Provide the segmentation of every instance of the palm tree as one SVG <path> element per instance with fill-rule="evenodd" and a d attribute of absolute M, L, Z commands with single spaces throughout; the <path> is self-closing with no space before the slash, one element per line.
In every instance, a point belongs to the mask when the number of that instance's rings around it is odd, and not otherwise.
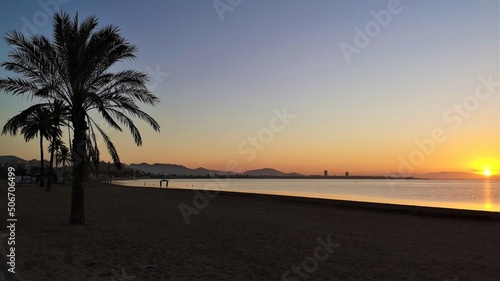
<path fill-rule="evenodd" d="M 65 146 L 64 142 L 59 138 L 54 139 L 56 140 L 52 140 L 51 144 L 48 147 L 49 154 L 50 152 L 51 154 L 53 150 L 54 151 L 53 160 L 54 164 L 54 168 L 58 168 L 60 163 L 58 160 L 58 154 L 60 150 L 63 146 Z"/>
<path fill-rule="evenodd" d="M 33 35 L 29 39 L 15 31 L 8 32 L 5 41 L 16 49 L 9 54 L 9 60 L 1 65 L 7 70 L 15 72 L 22 77 L 0 79 L 0 88 L 15 95 L 27 95 L 50 101 L 59 100 L 67 107 L 70 114 L 70 124 L 73 130 L 72 151 L 73 175 L 70 224 L 85 224 L 84 205 L 84 183 L 86 167 L 89 165 L 90 157 L 97 158 L 99 151 L 94 131 L 100 134 L 115 164 L 120 168 L 120 160 L 116 149 L 110 138 L 89 113 L 94 110 L 112 128 L 122 131 L 122 125 L 128 127 L 137 146 L 142 144 L 141 136 L 131 117 L 145 120 L 155 131 L 159 132 L 160 126 L 153 118 L 138 107 L 138 102 L 154 105 L 159 104 L 159 99 L 147 90 L 146 85 L 148 79 L 146 74 L 132 70 L 113 72 L 109 69 L 118 62 L 128 59 L 134 59 L 137 48 L 124 39 L 116 26 L 106 26 L 96 31 L 98 20 L 92 16 L 80 23 L 77 15 L 72 19 L 64 12 L 54 14 L 54 24 L 53 43 L 46 37 Z"/>
<path fill-rule="evenodd" d="M 52 139 L 50 144 L 48 147 L 48 152 L 50 153 L 49 170 L 49 175 L 53 175 L 54 163 L 57 170 L 59 164 L 56 159 L 57 153 L 64 144 L 64 142 L 59 138 L 54 138 L 56 139 Z M 47 184 L 47 186 L 46 191 L 50 191 L 51 187 L 51 180 L 49 180 Z"/>
<path fill-rule="evenodd" d="M 17 115 L 8 120 L 4 126 L 1 135 L 9 133 L 12 135 L 16 135 L 19 129 L 27 142 L 36 137 L 39 137 L 40 141 L 40 152 L 41 166 L 40 187 L 44 187 L 44 159 L 43 138 L 49 140 L 53 137 L 61 137 L 61 129 L 54 125 L 53 115 L 49 108 L 50 104 L 36 104 L 23 111 Z"/>
<path fill-rule="evenodd" d="M 49 179 L 47 183 L 46 191 L 50 191 L 51 189 L 53 169 L 54 158 L 54 154 L 56 150 L 58 150 L 59 146 L 63 144 L 62 140 L 60 139 L 61 133 L 59 128 L 63 125 L 66 124 L 69 117 L 68 114 L 69 114 L 68 109 L 61 101 L 55 100 L 51 105 L 50 109 L 52 119 L 52 126 L 59 129 L 59 135 L 52 135 L 50 141 L 51 139 L 51 143 L 49 146 L 50 157 L 49 166 Z"/>
<path fill-rule="evenodd" d="M 70 165 L 71 163 L 71 157 L 70 153 L 71 153 L 69 148 L 63 144 L 62 144 L 56 153 L 56 167 L 61 164 L 63 168 L 63 184 L 67 183 L 66 182 L 66 165 Z"/>

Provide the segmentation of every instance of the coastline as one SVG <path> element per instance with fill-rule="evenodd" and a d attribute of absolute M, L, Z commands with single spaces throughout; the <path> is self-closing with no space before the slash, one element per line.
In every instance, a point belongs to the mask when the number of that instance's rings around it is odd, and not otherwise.
<path fill-rule="evenodd" d="M 377 212 L 385 212 L 397 214 L 403 214 L 421 216 L 452 218 L 475 219 L 480 219 L 496 221 L 500 221 L 500 212 L 491 211 L 460 209 L 440 207 L 409 205 L 386 203 L 357 201 L 336 199 L 314 198 L 309 197 L 291 196 L 268 194 L 247 193 L 226 191 L 220 191 L 220 193 L 240 194 L 258 197 L 259 196 L 269 196 L 278 201 L 294 202 L 300 204 L 324 205 L 326 207 L 344 209 L 361 210 Z M 198 190 L 199 192 L 203 192 L 203 190 Z"/>
<path fill-rule="evenodd" d="M 19 227 L 17 231 L 18 251 L 18 271 L 23 280 L 70 280 L 112 280 L 117 277 L 136 276 L 135 280 L 282 280 L 284 274 L 290 269 L 289 280 L 306 280 L 292 271 L 292 265 L 301 266 L 304 260 L 310 261 L 319 240 L 331 238 L 340 247 L 334 248 L 326 260 L 318 262 L 314 272 L 302 271 L 311 280 L 455 280 L 496 280 L 500 275 L 500 266 L 497 261 L 500 253 L 500 218 L 491 213 L 410 206 L 389 206 L 385 204 L 227 192 L 209 193 L 208 203 L 200 201 L 197 209 L 192 200 L 203 191 L 116 186 L 91 183 L 86 189 L 86 202 L 87 226 L 71 226 L 67 224 L 70 201 L 70 186 L 57 186 L 49 193 L 28 184 L 17 187 Z M 191 222 L 187 225 L 179 209 L 180 203 L 193 207 L 199 212 L 189 216 Z M 1 205 L 5 206 L 5 189 L 1 188 Z M 2 212 L 1 217 L 4 225 L 6 213 Z"/>
<path fill-rule="evenodd" d="M 255 193 L 238 191 L 215 191 L 219 194 L 225 194 L 237 196 L 258 198 L 260 196 L 272 198 L 278 201 L 295 202 L 299 204 L 306 204 L 323 205 L 326 207 L 346 209 L 353 209 L 380 212 L 386 212 L 398 214 L 404 214 L 420 216 L 441 217 L 473 219 L 500 221 L 500 212 L 484 210 L 461 209 L 455 208 L 411 205 L 390 203 L 347 200 L 340 199 L 322 198 L 308 197 L 288 195 Z M 143 186 L 130 186 L 110 183 L 110 185 L 119 187 L 149 189 L 164 189 L 180 191 L 187 191 L 203 193 L 206 190 L 198 189 L 166 188 Z"/>
<path fill-rule="evenodd" d="M 487 216 L 496 216 L 486 213 L 500 213 L 500 206 L 496 202 L 495 193 L 500 192 L 500 186 L 492 186 L 484 181 L 472 180 L 469 184 L 461 180 L 433 180 L 429 181 L 427 188 L 435 188 L 440 191 L 433 194 L 417 182 L 421 180 L 403 180 L 381 185 L 379 180 L 368 180 L 336 179 L 325 185 L 320 184 L 325 179 L 294 179 L 290 182 L 285 182 L 291 179 L 267 179 L 237 179 L 233 180 L 225 179 L 171 179 L 168 189 L 204 189 L 242 193 L 258 194 L 317 199 L 323 199 L 335 201 L 359 202 L 358 207 L 366 207 L 396 209 L 419 212 L 418 207 L 427 207 L 422 211 L 430 213 L 437 212 L 453 214 L 455 212 L 469 215 L 468 211 L 475 212 L 479 217 L 485 212 Z M 161 188 L 156 179 L 135 179 L 131 180 L 114 180 L 112 184 L 134 187 Z M 458 198 L 453 198 L 455 189 L 466 188 L 465 196 Z M 376 205 L 362 205 L 365 203 L 373 203 Z M 459 186 L 455 186 L 455 181 L 460 182 Z M 477 198 L 472 202 L 470 198 Z M 248 185 L 245 181 L 251 181 Z M 478 196 L 483 200 L 477 200 Z M 414 185 L 418 185 L 418 190 Z M 479 184 L 480 188 L 476 188 Z"/>

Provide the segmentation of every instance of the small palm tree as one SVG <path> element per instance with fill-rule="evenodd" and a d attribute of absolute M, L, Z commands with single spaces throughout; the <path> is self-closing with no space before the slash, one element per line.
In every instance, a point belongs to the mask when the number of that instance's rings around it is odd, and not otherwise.
<path fill-rule="evenodd" d="M 0 88 L 15 95 L 27 95 L 49 101 L 61 101 L 68 108 L 70 124 L 73 130 L 72 154 L 73 175 L 70 224 L 85 224 L 84 205 L 84 183 L 87 166 L 94 160 L 98 160 L 99 152 L 94 132 L 100 134 L 115 164 L 119 167 L 120 161 L 116 148 L 109 137 L 89 113 L 94 110 L 110 127 L 122 132 L 122 126 L 127 127 L 137 145 L 142 145 L 142 138 L 131 117 L 145 120 L 154 130 L 159 132 L 160 126 L 154 119 L 138 107 L 138 102 L 154 105 L 159 104 L 159 99 L 147 90 L 146 85 L 148 78 L 146 74 L 132 70 L 112 71 L 111 67 L 124 60 L 134 59 L 137 48 L 124 39 L 116 26 L 106 26 L 96 31 L 98 20 L 94 17 L 90 17 L 80 23 L 77 15 L 72 19 L 64 12 L 54 14 L 54 33 L 52 42 L 46 37 L 33 35 L 29 39 L 15 31 L 9 32 L 6 37 L 7 43 L 16 48 L 9 56 L 9 61 L 2 64 L 5 69 L 17 73 L 21 77 L 0 79 Z"/>
<path fill-rule="evenodd" d="M 68 109 L 61 101 L 55 100 L 50 107 L 52 126 L 58 129 L 59 135 L 52 135 L 50 141 L 51 139 L 51 143 L 49 146 L 50 157 L 49 166 L 49 179 L 47 183 L 46 192 L 51 190 L 53 167 L 54 159 L 54 155 L 57 150 L 59 146 L 63 144 L 62 140 L 60 139 L 61 133 L 60 127 L 66 124 L 69 118 L 69 114 Z M 55 133 L 55 131 L 52 132 Z"/>
<path fill-rule="evenodd" d="M 67 183 L 66 182 L 66 165 L 71 165 L 71 153 L 69 148 L 63 144 L 59 147 L 59 148 L 56 153 L 56 165 L 62 165 L 63 169 L 63 184 Z"/>
<path fill-rule="evenodd" d="M 2 135 L 9 133 L 12 135 L 16 135 L 19 129 L 27 142 L 39 136 L 40 142 L 40 152 L 41 166 L 40 187 L 44 187 L 44 159 L 43 138 L 49 140 L 54 137 L 60 137 L 62 133 L 60 129 L 56 126 L 54 126 L 54 122 L 53 115 L 50 110 L 50 104 L 38 104 L 30 107 L 7 121 L 2 130 Z"/>
<path fill-rule="evenodd" d="M 56 160 L 57 153 L 60 149 L 60 147 L 65 144 L 64 143 L 60 138 L 55 138 L 57 139 L 52 139 L 50 144 L 48 147 L 48 152 L 50 153 L 49 168 L 49 175 L 52 175 L 54 168 L 57 169 L 59 164 Z M 50 191 L 51 186 L 50 181 L 51 183 L 50 179 L 47 184 L 47 189 L 45 190 Z"/>
<path fill-rule="evenodd" d="M 48 148 L 49 153 L 52 153 L 50 152 L 54 151 L 54 157 L 53 161 L 54 163 L 54 168 L 58 168 L 60 163 L 57 158 L 60 150 L 63 146 L 65 146 L 64 142 L 60 139 L 56 139 L 52 141 Z"/>

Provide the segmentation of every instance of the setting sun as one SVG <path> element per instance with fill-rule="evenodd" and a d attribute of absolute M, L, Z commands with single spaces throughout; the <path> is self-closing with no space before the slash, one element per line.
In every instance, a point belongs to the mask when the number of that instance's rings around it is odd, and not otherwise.
<path fill-rule="evenodd" d="M 469 166 L 476 174 L 481 175 L 485 177 L 495 176 L 499 175 L 500 171 L 500 162 L 498 157 L 482 157 L 480 158 L 476 158 L 476 160 L 471 162 Z"/>

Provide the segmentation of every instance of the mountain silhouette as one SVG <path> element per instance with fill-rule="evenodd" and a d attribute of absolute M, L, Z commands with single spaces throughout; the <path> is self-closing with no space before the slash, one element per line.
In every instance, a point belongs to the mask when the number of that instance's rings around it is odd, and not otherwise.
<path fill-rule="evenodd" d="M 265 177 L 302 177 L 303 175 L 296 173 L 285 173 L 272 168 L 264 168 L 262 169 L 250 170 L 243 173 L 243 175 L 253 176 L 254 177 L 258 176 Z"/>

